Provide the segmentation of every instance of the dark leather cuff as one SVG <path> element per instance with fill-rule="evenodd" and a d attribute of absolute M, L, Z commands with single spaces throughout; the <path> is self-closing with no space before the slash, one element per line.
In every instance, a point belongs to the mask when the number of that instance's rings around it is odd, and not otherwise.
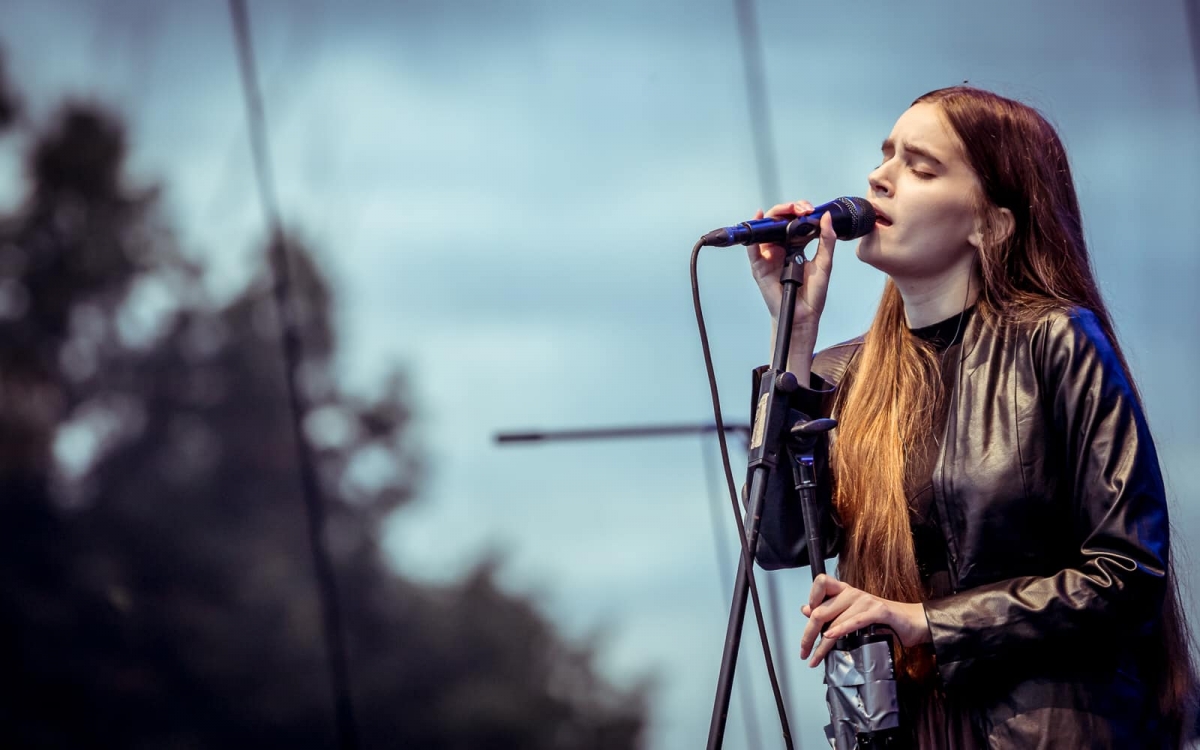
<path fill-rule="evenodd" d="M 811 418 L 827 417 L 831 416 L 834 396 L 836 392 L 835 388 L 816 373 L 812 372 L 807 386 L 802 386 L 791 398 L 791 406 Z M 761 377 L 770 368 L 769 364 L 757 367 L 753 370 L 750 414 L 753 421 L 755 414 L 757 395 L 761 386 Z"/>

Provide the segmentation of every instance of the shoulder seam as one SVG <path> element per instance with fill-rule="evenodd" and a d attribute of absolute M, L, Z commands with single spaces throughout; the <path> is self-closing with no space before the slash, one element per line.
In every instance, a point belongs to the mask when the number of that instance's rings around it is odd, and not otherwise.
<path fill-rule="evenodd" d="M 863 335 L 858 337 L 831 345 L 820 351 L 826 351 L 834 349 L 855 346 L 859 346 L 864 343 L 864 339 Z"/>

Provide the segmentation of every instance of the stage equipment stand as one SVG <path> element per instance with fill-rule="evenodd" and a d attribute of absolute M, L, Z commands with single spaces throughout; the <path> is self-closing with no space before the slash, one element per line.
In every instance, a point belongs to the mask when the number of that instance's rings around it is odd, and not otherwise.
<path fill-rule="evenodd" d="M 778 468 L 782 454 L 794 444 L 798 450 L 807 452 L 811 472 L 812 450 L 820 433 L 830 429 L 837 424 L 829 419 L 808 420 L 790 408 L 790 397 L 800 386 L 794 375 L 786 370 L 797 292 L 803 281 L 805 259 L 802 248 L 813 237 L 809 236 L 787 244 L 784 266 L 781 271 L 782 297 L 776 328 L 775 348 L 770 369 L 763 374 L 755 402 L 755 414 L 749 449 L 748 469 L 751 473 L 746 513 L 745 538 L 739 561 L 707 745 L 708 750 L 717 750 L 722 747 L 731 693 L 749 592 L 753 562 L 752 557 L 757 546 L 763 501 L 771 472 Z M 823 570 L 824 562 L 814 504 L 806 503 L 802 509 L 807 527 L 810 561 Z"/>
<path fill-rule="evenodd" d="M 763 373 L 756 398 L 749 453 L 750 488 L 746 514 L 745 541 L 739 564 L 707 745 L 709 750 L 718 750 L 722 745 L 752 573 L 753 554 L 757 546 L 763 501 L 770 476 L 783 463 L 790 466 L 806 530 L 808 558 L 813 579 L 825 572 L 825 549 L 821 534 L 821 520 L 816 500 L 815 449 L 819 437 L 837 425 L 835 420 L 824 418 L 813 419 L 791 408 L 791 396 L 801 387 L 793 374 L 786 371 L 797 292 L 803 281 L 805 259 L 802 248 L 812 237 L 802 237 L 793 243 L 789 232 L 785 262 L 781 272 L 782 298 L 776 326 L 775 349 L 770 369 Z M 864 750 L 868 748 L 899 748 L 907 746 L 899 724 L 894 672 L 894 647 L 892 636 L 872 626 L 839 639 L 825 662 L 825 678 L 831 723 L 826 728 L 826 736 L 836 750 Z"/>

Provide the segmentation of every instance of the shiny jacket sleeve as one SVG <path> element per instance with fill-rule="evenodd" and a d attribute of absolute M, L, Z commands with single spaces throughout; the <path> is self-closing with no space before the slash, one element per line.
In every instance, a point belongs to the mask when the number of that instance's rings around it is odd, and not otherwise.
<path fill-rule="evenodd" d="M 1138 398 L 1117 356 L 1092 312 L 1076 310 L 1044 320 L 1031 338 L 1031 355 L 1041 390 L 1042 410 L 1060 459 L 1059 485 L 1053 498 L 1035 498 L 1041 502 L 1070 503 L 1062 533 L 1068 554 L 1066 567 L 1053 575 L 1011 578 L 924 603 L 939 670 L 946 685 L 964 684 L 1002 672 L 1017 675 L 1044 659 L 1054 659 L 1089 648 L 1108 647 L 1136 633 L 1160 613 L 1168 558 L 1168 523 L 1165 492 L 1156 453 Z"/>
<path fill-rule="evenodd" d="M 759 566 L 768 570 L 798 567 L 809 564 L 808 542 L 798 495 L 790 466 L 782 463 L 771 473 L 762 505 L 759 538 L 754 557 Z M 840 547 L 841 534 L 832 514 L 832 488 L 828 462 L 828 444 L 826 436 L 822 436 L 813 455 L 818 485 L 816 493 L 820 517 L 825 520 L 821 536 L 826 558 L 834 557 Z M 799 389 L 791 398 L 791 407 L 809 419 L 830 416 L 836 389 L 814 372 L 808 387 Z M 755 419 L 755 404 L 763 373 L 769 368 L 761 367 L 754 370 L 750 418 Z M 749 474 L 743 489 L 744 495 L 749 493 L 751 483 Z M 750 499 L 744 496 L 744 503 Z"/>

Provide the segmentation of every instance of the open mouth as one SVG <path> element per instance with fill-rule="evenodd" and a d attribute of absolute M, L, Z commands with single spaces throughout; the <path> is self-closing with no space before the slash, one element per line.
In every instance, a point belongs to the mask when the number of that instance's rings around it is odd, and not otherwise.
<path fill-rule="evenodd" d="M 890 217 L 876 207 L 875 209 L 876 215 L 876 227 L 889 227 L 893 223 Z"/>

